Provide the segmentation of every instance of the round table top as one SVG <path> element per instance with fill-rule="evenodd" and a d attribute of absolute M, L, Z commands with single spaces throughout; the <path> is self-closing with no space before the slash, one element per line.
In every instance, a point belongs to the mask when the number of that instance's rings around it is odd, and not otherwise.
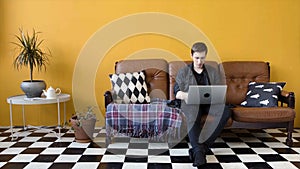
<path fill-rule="evenodd" d="M 65 102 L 70 100 L 70 96 L 69 94 L 61 93 L 61 95 L 60 93 L 56 99 L 48 99 L 45 97 L 39 97 L 31 98 L 27 98 L 26 95 L 20 95 L 12 96 L 7 98 L 7 103 L 12 104 L 27 105 L 44 104 L 51 104 L 61 102 Z"/>

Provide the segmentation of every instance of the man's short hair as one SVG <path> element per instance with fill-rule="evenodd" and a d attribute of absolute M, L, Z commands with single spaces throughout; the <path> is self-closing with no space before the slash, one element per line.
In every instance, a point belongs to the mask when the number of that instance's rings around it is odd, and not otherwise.
<path fill-rule="evenodd" d="M 197 42 L 195 43 L 194 43 L 191 49 L 191 54 L 193 55 L 194 52 L 205 52 L 206 55 L 208 51 L 208 49 L 205 43 L 201 42 Z"/>

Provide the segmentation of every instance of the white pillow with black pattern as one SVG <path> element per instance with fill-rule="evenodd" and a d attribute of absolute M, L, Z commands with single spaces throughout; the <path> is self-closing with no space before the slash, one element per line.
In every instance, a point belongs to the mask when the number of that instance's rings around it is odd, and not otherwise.
<path fill-rule="evenodd" d="M 113 99 L 115 103 L 126 103 L 124 104 L 133 103 L 141 104 L 144 103 L 148 103 L 150 102 L 150 98 L 147 91 L 147 87 L 145 79 L 145 75 L 143 71 L 139 72 L 125 73 L 115 74 L 111 74 L 109 75 L 112 85 L 114 91 L 113 94 Z"/>
<path fill-rule="evenodd" d="M 266 83 L 250 82 L 248 85 L 248 91 L 246 96 L 246 100 L 241 103 L 242 106 L 249 107 L 277 107 L 278 105 L 278 97 L 286 83 L 284 82 L 270 82 Z"/>

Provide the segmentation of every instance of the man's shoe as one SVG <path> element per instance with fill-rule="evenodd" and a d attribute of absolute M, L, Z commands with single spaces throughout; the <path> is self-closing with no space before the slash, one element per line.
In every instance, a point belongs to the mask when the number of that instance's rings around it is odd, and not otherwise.
<path fill-rule="evenodd" d="M 191 147 L 189 150 L 189 159 L 193 162 L 194 162 L 193 149 Z"/>
<path fill-rule="evenodd" d="M 193 167 L 198 167 L 207 163 L 206 158 L 205 152 L 203 151 L 196 151 L 198 152 L 194 152 L 193 155 L 194 159 L 193 163 Z"/>

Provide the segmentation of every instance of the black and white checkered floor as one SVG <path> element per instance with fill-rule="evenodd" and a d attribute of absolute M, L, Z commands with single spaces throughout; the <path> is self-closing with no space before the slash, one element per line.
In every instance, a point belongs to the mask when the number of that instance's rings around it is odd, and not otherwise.
<path fill-rule="evenodd" d="M 194 168 L 188 156 L 188 151 L 190 144 L 184 140 L 175 145 L 166 143 L 150 142 L 144 139 L 130 138 L 116 138 L 112 144 L 105 146 L 105 129 L 97 128 L 95 135 L 96 137 L 92 143 L 78 143 L 74 141 L 74 134 L 72 130 L 66 129 L 62 129 L 62 136 L 60 140 L 52 132 L 53 128 L 35 130 L 33 131 L 24 131 L 20 128 L 14 128 L 14 131 L 20 131 L 17 141 L 11 141 L 10 133 L 10 129 L 6 128 L 0 128 L 0 168 L 19 169 L 19 168 L 34 169 L 55 168 L 60 169 L 75 168 L 92 169 L 96 168 L 103 169 L 135 169 L 189 169 Z M 293 135 L 294 143 L 292 147 L 288 147 L 283 143 L 286 137 L 285 129 L 245 130 L 247 129 L 225 129 L 216 141 L 207 156 L 207 164 L 203 168 L 216 169 L 220 168 L 233 169 L 242 169 L 246 168 L 257 169 L 265 169 L 269 168 L 282 169 L 289 169 L 300 168 L 300 129 L 295 129 Z"/>

